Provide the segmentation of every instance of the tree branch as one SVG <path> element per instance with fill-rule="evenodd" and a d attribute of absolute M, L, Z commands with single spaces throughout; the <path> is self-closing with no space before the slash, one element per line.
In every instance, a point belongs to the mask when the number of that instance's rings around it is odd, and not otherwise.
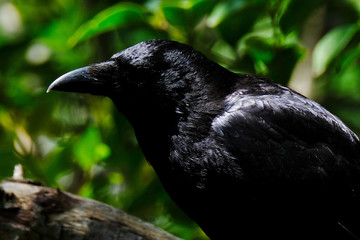
<path fill-rule="evenodd" d="M 37 239 L 80 240 L 95 240 L 110 239 L 114 240 L 123 239 L 129 240 L 136 239 L 142 239 L 179 240 L 179 239 L 160 229 L 135 217 L 129 215 L 111 206 L 92 200 L 80 197 L 60 190 L 42 186 L 34 182 L 22 179 L 7 179 L 0 182 L 0 239 L 23 239 L 32 240 Z"/>

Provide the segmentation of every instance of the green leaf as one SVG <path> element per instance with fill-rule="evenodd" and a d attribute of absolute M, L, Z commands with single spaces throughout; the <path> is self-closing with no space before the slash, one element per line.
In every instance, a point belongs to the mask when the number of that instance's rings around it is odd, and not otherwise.
<path fill-rule="evenodd" d="M 345 48 L 350 41 L 354 35 L 359 29 L 358 25 L 354 24 L 339 27 L 327 33 L 317 44 L 314 49 L 313 56 L 313 70 L 316 76 L 322 75 L 327 69 L 329 65 Z"/>
<path fill-rule="evenodd" d="M 246 4 L 245 1 L 233 1 L 229 2 L 224 2 L 216 6 L 209 17 L 208 22 L 209 27 L 215 27 L 219 32 L 224 40 L 230 44 L 230 45 L 235 46 L 239 39 L 251 30 L 256 22 L 259 16 L 263 15 L 265 10 L 265 5 L 260 3 L 262 1 L 252 1 Z"/>
<path fill-rule="evenodd" d="M 347 51 L 341 57 L 336 59 L 337 69 L 334 75 L 330 80 L 330 86 L 329 90 L 331 91 L 331 95 L 335 97 L 340 98 L 347 95 L 346 99 L 352 99 L 358 102 L 360 101 L 360 82 L 357 77 L 360 76 L 360 69 L 359 65 L 360 61 L 360 45 L 356 48 L 352 48 Z"/>
<path fill-rule="evenodd" d="M 94 127 L 89 127 L 83 135 L 74 145 L 73 151 L 79 165 L 85 170 L 90 170 L 91 166 L 95 164 L 99 161 L 106 158 L 110 155 L 110 148 L 105 144 L 101 142 L 101 138 L 100 133 L 98 129 Z"/>
<path fill-rule="evenodd" d="M 108 179 L 110 183 L 114 184 L 118 184 L 123 183 L 124 179 L 124 177 L 121 173 L 117 172 L 112 172 L 108 174 Z"/>
<path fill-rule="evenodd" d="M 280 26 L 283 32 L 285 33 L 289 33 L 293 31 L 301 31 L 301 30 L 303 26 L 310 16 L 326 2 L 325 0 L 291 0 L 285 10 L 280 19 Z"/>
<path fill-rule="evenodd" d="M 271 61 L 273 59 L 274 55 L 274 49 L 271 43 L 266 39 L 258 37 L 252 37 L 248 39 L 247 38 L 246 44 L 247 52 L 253 57 L 255 61 L 259 60 L 266 63 Z"/>
<path fill-rule="evenodd" d="M 243 0 L 237 0 L 235 1 L 225 1 L 220 3 L 216 5 L 208 18 L 207 23 L 210 27 L 215 27 L 219 25 L 229 14 L 230 13 L 242 8 L 246 6 L 246 2 Z"/>
<path fill-rule="evenodd" d="M 214 4 L 214 1 L 207 0 L 203 0 L 187 1 L 179 0 L 181 1 L 162 1 L 162 9 L 165 17 L 168 22 L 175 27 L 185 32 L 190 31 L 199 23 L 212 8 Z"/>
<path fill-rule="evenodd" d="M 99 13 L 93 18 L 79 27 L 72 37 L 69 39 L 68 43 L 70 46 L 74 46 L 78 43 L 85 40 L 100 34 L 117 29 L 122 27 L 137 26 L 140 24 L 145 24 L 145 10 L 142 6 L 132 3 L 120 3 L 104 10 Z"/>
<path fill-rule="evenodd" d="M 187 19 L 187 14 L 188 10 L 186 9 L 181 8 L 177 7 L 163 7 L 163 11 L 164 15 L 169 23 L 174 26 L 179 28 L 183 30 L 187 29 L 189 27 Z"/>

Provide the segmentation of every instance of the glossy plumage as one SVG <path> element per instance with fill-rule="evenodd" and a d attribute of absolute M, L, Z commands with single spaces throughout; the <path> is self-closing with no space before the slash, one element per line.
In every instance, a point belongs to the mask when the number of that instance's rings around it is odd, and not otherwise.
<path fill-rule="evenodd" d="M 140 146 L 145 156 L 154 168 L 169 195 L 190 217 L 194 219 L 211 239 L 356 239 L 360 234 L 359 186 L 360 182 L 360 143 L 358 137 L 337 118 L 318 104 L 287 88 L 268 80 L 247 75 L 235 74 L 221 67 L 186 45 L 166 40 L 153 40 L 140 43 L 114 55 L 110 60 L 71 72 L 56 80 L 48 89 L 90 93 L 110 97 L 118 108 L 128 119 L 133 126 Z"/>

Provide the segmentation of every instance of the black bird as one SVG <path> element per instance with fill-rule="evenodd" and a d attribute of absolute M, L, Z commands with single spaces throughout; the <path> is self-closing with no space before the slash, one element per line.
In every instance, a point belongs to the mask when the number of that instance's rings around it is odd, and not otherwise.
<path fill-rule="evenodd" d="M 119 111 L 123 113 L 133 126 L 140 146 L 145 156 L 155 170 L 166 190 L 172 198 L 205 232 L 212 239 L 360 239 L 360 145 L 359 138 L 335 116 L 313 101 L 285 87 L 266 79 L 231 72 L 211 61 L 187 45 L 167 40 L 150 40 L 133 46 L 114 55 L 107 61 L 72 71 L 60 77 L 50 85 L 48 91 L 53 90 L 88 93 L 107 96 L 112 99 Z"/>

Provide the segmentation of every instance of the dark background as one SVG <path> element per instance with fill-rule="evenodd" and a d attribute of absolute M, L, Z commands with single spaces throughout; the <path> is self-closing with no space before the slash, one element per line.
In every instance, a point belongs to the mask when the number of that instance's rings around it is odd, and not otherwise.
<path fill-rule="evenodd" d="M 112 205 L 151 222 L 176 235 L 186 239 L 202 239 L 206 235 L 175 206 L 164 191 L 152 169 L 145 160 L 138 146 L 130 125 L 107 98 L 57 92 L 45 93 L 49 84 L 59 76 L 73 69 L 108 59 L 111 55 L 141 41 L 157 38 L 176 40 L 190 45 L 218 63 L 234 71 L 265 76 L 290 87 L 319 102 L 339 117 L 356 133 L 360 134 L 360 0 L 293 0 L 243 0 L 223 1 L 207 0 L 179 1 L 141 0 L 129 2 L 83 0 L 79 1 L 65 0 L 22 0 L 4 1 L 0 2 L 0 175 L 1 179 L 12 175 L 14 165 L 21 162 L 25 169 L 25 177 L 44 182 L 48 186 L 57 187 L 85 197 L 96 199 Z"/>

